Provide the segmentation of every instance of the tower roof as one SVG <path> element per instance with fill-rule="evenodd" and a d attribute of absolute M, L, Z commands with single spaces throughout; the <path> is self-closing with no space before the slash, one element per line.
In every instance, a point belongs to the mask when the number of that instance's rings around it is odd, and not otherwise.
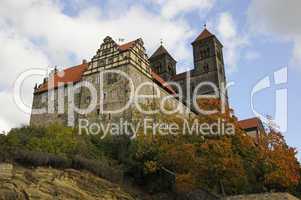
<path fill-rule="evenodd" d="M 168 55 L 173 59 L 173 58 L 166 49 L 163 45 L 160 45 L 160 46 L 153 54 L 150 58 L 150 59 L 154 58 L 158 56 L 165 55 L 167 54 Z"/>
<path fill-rule="evenodd" d="M 212 36 L 214 36 L 214 34 L 213 34 L 209 31 L 207 30 L 209 29 L 205 28 L 194 41 L 194 42 L 206 39 Z"/>

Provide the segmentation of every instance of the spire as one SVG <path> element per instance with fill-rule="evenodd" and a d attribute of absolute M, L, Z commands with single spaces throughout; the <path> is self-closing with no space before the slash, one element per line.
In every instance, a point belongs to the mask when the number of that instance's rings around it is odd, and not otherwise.
<path fill-rule="evenodd" d="M 150 59 L 155 57 L 167 54 L 170 55 L 164 46 L 161 44 L 160 46 L 153 54 L 150 58 Z"/>
<path fill-rule="evenodd" d="M 204 28 L 204 29 L 194 41 L 193 43 L 197 41 L 203 40 L 212 36 L 214 36 L 214 34 L 212 34 L 209 30 L 208 32 L 207 26 L 205 23 Z"/>

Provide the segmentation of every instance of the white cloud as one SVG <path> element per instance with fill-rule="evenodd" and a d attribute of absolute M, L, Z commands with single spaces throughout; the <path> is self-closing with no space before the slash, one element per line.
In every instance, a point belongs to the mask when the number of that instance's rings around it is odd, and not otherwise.
<path fill-rule="evenodd" d="M 21 111 L 18 108 L 15 104 L 13 98 L 13 93 L 10 91 L 3 91 L 1 92 L 0 93 L 0 103 L 1 107 L 0 122 L 0 133 L 4 131 L 8 132 L 11 128 L 19 126 L 24 124 L 28 124 L 29 120 L 29 116 L 25 114 Z M 29 97 L 25 99 L 29 100 Z"/>
<path fill-rule="evenodd" d="M 151 54 L 159 44 L 161 37 L 165 44 L 171 51 L 175 58 L 184 60 L 191 57 L 191 50 L 189 44 L 189 39 L 195 32 L 189 25 L 189 23 L 179 14 L 194 10 L 202 10 L 204 11 L 212 6 L 212 0 L 190 1 L 158 1 L 158 6 L 163 6 L 161 16 L 140 5 L 128 5 L 127 9 L 116 13 L 115 7 L 101 11 L 101 6 L 93 5 L 84 0 L 77 0 L 77 5 L 84 5 L 81 9 L 73 8 L 78 10 L 75 15 L 69 15 L 64 12 L 64 6 L 68 5 L 58 0 L 49 0 L 45 1 L 33 0 L 0 0 L 0 42 L 2 50 L 0 52 L 0 72 L 1 76 L 0 83 L 2 90 L 0 94 L 0 103 L 4 108 L 0 114 L 0 125 L 5 128 L 28 122 L 28 116 L 18 111 L 12 100 L 12 85 L 18 74 L 27 69 L 33 67 L 44 67 L 50 65 L 68 66 L 79 62 L 84 58 L 88 59 L 92 57 L 106 35 L 109 35 L 116 39 L 124 37 L 127 41 L 142 37 L 146 47 Z M 25 97 L 30 104 L 32 96 L 32 88 L 36 80 L 26 83 L 24 89 Z"/>
<path fill-rule="evenodd" d="M 259 0 L 252 0 L 248 10 L 248 21 L 250 25 L 250 28 L 253 33 L 258 33 L 262 34 L 276 38 L 283 39 L 293 42 L 294 45 L 293 52 L 292 64 L 296 65 L 301 66 L 301 21 L 300 23 L 301 15 L 300 9 L 301 7 L 301 0 L 291 0 L 287 1 L 279 0 L 267 0 L 263 1 Z"/>
<path fill-rule="evenodd" d="M 125 38 L 129 40 L 143 37 L 147 47 L 152 50 L 159 44 L 160 38 L 164 39 L 167 46 L 174 51 L 176 56 L 187 57 L 189 50 L 185 48 L 185 43 L 190 36 L 192 36 L 193 32 L 187 23 L 181 19 L 174 20 L 166 19 L 147 10 L 141 6 L 130 6 L 128 10 L 121 15 L 116 15 L 112 17 L 102 17 L 101 10 L 93 5 L 82 10 L 77 16 L 71 17 L 62 12 L 61 6 L 51 1 L 37 1 L 31 0 L 30 3 L 16 6 L 16 4 L 10 3 L 15 1 L 4 0 L 0 3 L 3 10 L 0 9 L 0 16 L 10 22 L 16 28 L 18 32 L 27 37 L 38 39 L 41 43 L 42 48 L 47 54 L 53 63 L 70 64 L 70 54 L 75 55 L 78 61 L 85 57 L 91 57 L 105 36 L 110 34 L 114 38 Z M 18 10 L 18 15 L 9 15 L 16 10 Z M 179 42 L 183 45 L 178 46 Z"/>
<path fill-rule="evenodd" d="M 213 5 L 215 1 L 213 0 L 151 0 L 154 2 L 160 5 L 162 9 L 161 10 L 163 16 L 168 18 L 172 18 L 182 14 L 185 14 L 189 12 L 196 11 L 203 12 L 207 12 Z"/>
<path fill-rule="evenodd" d="M 239 61 L 241 53 L 241 50 L 247 46 L 248 44 L 247 36 L 242 33 L 238 33 L 237 26 L 231 14 L 227 12 L 223 12 L 220 16 L 217 23 L 217 32 L 219 36 L 219 38 L 224 45 L 224 51 L 226 67 L 229 71 L 230 72 L 234 71 L 238 68 L 237 63 Z"/>
<path fill-rule="evenodd" d="M 47 56 L 36 46 L 25 37 L 19 35 L 16 31 L 11 28 L 7 27 L 6 29 L 0 29 L 0 43 L 2 49 L 0 55 L 0 72 L 1 76 L 0 83 L 1 88 L 5 88 L 12 87 L 13 82 L 21 72 L 27 69 L 34 67 L 46 67 L 49 63 Z"/>

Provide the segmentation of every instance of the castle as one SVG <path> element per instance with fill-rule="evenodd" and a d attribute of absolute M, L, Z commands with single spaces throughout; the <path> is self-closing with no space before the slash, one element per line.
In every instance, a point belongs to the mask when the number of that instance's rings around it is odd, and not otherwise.
<path fill-rule="evenodd" d="M 43 83 L 35 86 L 32 108 L 40 111 L 31 113 L 30 125 L 43 125 L 55 122 L 70 126 L 74 126 L 80 117 L 95 121 L 100 120 L 104 122 L 108 122 L 120 119 L 118 118 L 132 119 L 134 115 L 134 104 L 127 104 L 133 95 L 131 91 L 132 86 L 140 89 L 140 95 L 156 95 L 158 101 L 168 98 L 167 102 L 172 107 L 178 106 L 180 115 L 188 116 L 196 112 L 192 103 L 193 99 L 192 96 L 198 84 L 205 82 L 209 82 L 217 86 L 217 91 L 213 91 L 213 88 L 207 85 L 197 88 L 197 94 L 202 95 L 217 93 L 220 98 L 224 98 L 228 105 L 228 98 L 226 90 L 224 88 L 226 81 L 223 53 L 223 46 L 216 36 L 210 32 L 205 28 L 200 34 L 192 43 L 194 69 L 180 74 L 176 73 L 176 61 L 162 44 L 153 54 L 152 56 L 148 58 L 142 39 L 138 39 L 125 44 L 119 45 L 109 36 L 105 38 L 96 53 L 88 63 L 85 59 L 80 65 L 68 68 L 62 71 L 54 70 L 48 77 L 44 79 Z M 87 113 L 82 113 L 77 110 L 84 109 L 88 109 L 94 98 L 92 92 L 82 85 L 83 82 L 88 83 L 93 86 L 98 97 L 95 102 L 98 105 Z M 180 90 L 167 82 L 174 82 L 179 84 L 182 90 L 184 98 L 180 99 L 177 94 Z M 123 108 L 127 108 L 119 112 L 108 112 Z M 118 74 L 111 70 L 117 70 L 123 73 Z M 99 109 L 99 104 L 103 104 L 103 109 Z M 69 85 L 73 86 L 72 90 L 67 89 Z M 150 99 L 146 99 L 144 103 L 149 103 Z M 98 74 L 103 73 L 102 79 Z M 146 84 L 139 88 L 142 83 Z M 190 78 L 190 82 L 186 81 Z"/>

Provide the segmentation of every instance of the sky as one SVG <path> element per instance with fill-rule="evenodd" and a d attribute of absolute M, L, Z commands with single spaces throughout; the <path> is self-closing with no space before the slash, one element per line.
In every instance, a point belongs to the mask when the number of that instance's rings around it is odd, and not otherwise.
<path fill-rule="evenodd" d="M 0 131 L 7 131 L 11 128 L 29 123 L 29 116 L 18 109 L 13 100 L 13 88 L 15 80 L 23 71 L 33 68 L 41 68 L 50 69 L 56 66 L 61 69 L 81 63 L 83 59 L 91 59 L 107 34 L 117 41 L 121 39 L 129 41 L 139 38 L 143 39 L 148 55 L 152 54 L 162 40 L 164 45 L 171 53 L 178 62 L 177 69 L 179 73 L 193 68 L 191 43 L 203 29 L 205 23 L 208 29 L 217 36 L 224 46 L 225 67 L 228 81 L 235 84 L 229 88 L 230 103 L 239 119 L 243 119 L 256 116 L 251 107 L 251 92 L 256 84 L 265 77 L 271 77 L 271 87 L 256 93 L 253 99 L 253 104 L 257 113 L 274 117 L 279 116 L 281 120 L 285 120 L 285 113 L 277 112 L 276 91 L 287 90 L 288 94 L 288 128 L 283 132 L 288 144 L 301 151 L 300 119 L 301 107 L 298 103 L 301 99 L 300 87 L 301 83 L 301 23 L 300 0 L 248 0 L 244 1 L 230 0 L 123 0 L 21 0 L 0 0 L 0 103 Z M 42 77 L 32 77 L 25 81 L 22 90 L 22 96 L 29 106 L 32 100 L 33 85 L 37 82 L 41 82 Z M 277 84 L 273 75 L 276 71 L 287 67 L 287 83 Z"/>

